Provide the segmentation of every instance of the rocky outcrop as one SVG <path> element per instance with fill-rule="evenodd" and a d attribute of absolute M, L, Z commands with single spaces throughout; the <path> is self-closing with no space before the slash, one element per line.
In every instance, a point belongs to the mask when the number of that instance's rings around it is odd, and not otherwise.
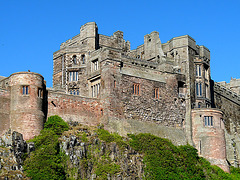
<path fill-rule="evenodd" d="M 71 131 L 65 132 L 61 138 L 61 148 L 69 158 L 67 163 L 68 175 L 70 178 L 79 179 L 104 179 L 119 180 L 124 179 L 128 180 L 133 179 L 142 179 L 144 175 L 143 168 L 144 167 L 143 160 L 143 155 L 136 152 L 130 146 L 126 145 L 122 146 L 116 142 L 107 142 L 100 139 L 95 131 L 85 127 L 77 126 L 72 129 Z"/>
<path fill-rule="evenodd" d="M 8 180 L 9 179 L 27 179 L 23 172 L 23 166 L 22 168 L 23 162 L 24 154 L 34 150 L 34 144 L 32 143 L 28 143 L 28 144 L 23 140 L 23 136 L 19 133 L 14 131 L 9 130 L 1 137 L 0 138 L 0 179 Z"/>

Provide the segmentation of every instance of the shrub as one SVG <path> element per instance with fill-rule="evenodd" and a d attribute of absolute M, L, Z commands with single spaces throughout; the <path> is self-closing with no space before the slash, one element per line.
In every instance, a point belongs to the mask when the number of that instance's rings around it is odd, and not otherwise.
<path fill-rule="evenodd" d="M 45 124 L 43 129 L 40 134 L 30 141 L 34 142 L 35 146 L 35 151 L 31 153 L 29 157 L 28 156 L 24 162 L 24 169 L 27 173 L 27 176 L 31 177 L 34 180 L 42 180 L 49 179 L 58 180 L 65 179 L 65 174 L 64 163 L 63 163 L 66 159 L 66 155 L 62 152 L 60 150 L 58 138 L 63 132 L 69 129 L 69 127 L 67 123 L 63 121 L 63 119 L 58 116 L 51 116 Z"/>
<path fill-rule="evenodd" d="M 57 115 L 53 116 L 51 116 L 49 117 L 47 122 L 44 125 L 44 129 L 49 129 L 53 131 L 58 135 L 62 134 L 65 131 L 69 130 L 69 126 L 62 118 Z"/>
<path fill-rule="evenodd" d="M 58 140 L 58 136 L 54 131 L 50 130 L 42 130 L 40 135 L 36 137 L 32 140 L 35 144 L 36 148 L 34 152 L 32 152 L 30 156 L 25 160 L 24 165 L 24 169 L 27 173 L 27 176 L 31 177 L 33 180 L 58 179 L 60 180 L 65 178 L 64 166 L 62 162 L 64 162 L 65 156 L 60 150 Z"/>

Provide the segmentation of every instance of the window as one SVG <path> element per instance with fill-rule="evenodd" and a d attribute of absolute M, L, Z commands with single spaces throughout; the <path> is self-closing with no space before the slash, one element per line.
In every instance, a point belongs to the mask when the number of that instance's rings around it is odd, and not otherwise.
<path fill-rule="evenodd" d="M 82 64 L 85 64 L 85 55 L 83 55 L 81 56 L 82 62 Z"/>
<path fill-rule="evenodd" d="M 133 84 L 133 94 L 136 95 L 140 95 L 140 84 Z"/>
<path fill-rule="evenodd" d="M 201 97 L 202 95 L 202 84 L 200 83 L 196 83 L 196 93 L 198 97 Z"/>
<path fill-rule="evenodd" d="M 38 97 L 43 98 L 43 90 L 40 88 L 38 88 Z"/>
<path fill-rule="evenodd" d="M 209 85 L 205 84 L 205 89 L 206 93 L 205 91 L 206 95 L 206 98 L 209 98 L 208 86 Z"/>
<path fill-rule="evenodd" d="M 205 80 L 206 78 L 208 81 L 209 77 L 209 66 L 205 65 L 204 66 L 204 70 L 205 74 L 204 72 L 205 76 Z"/>
<path fill-rule="evenodd" d="M 78 81 L 78 72 L 76 71 L 73 71 L 69 72 L 69 81 Z"/>
<path fill-rule="evenodd" d="M 22 86 L 22 94 L 24 95 L 28 95 L 29 93 L 29 86 Z"/>
<path fill-rule="evenodd" d="M 213 126 L 213 117 L 211 116 L 204 116 L 204 120 L 205 126 Z"/>
<path fill-rule="evenodd" d="M 92 96 L 93 97 L 98 97 L 98 96 L 100 92 L 100 83 L 98 83 L 96 84 L 91 86 Z"/>
<path fill-rule="evenodd" d="M 76 55 L 73 55 L 73 63 L 76 64 L 77 62 L 77 60 Z"/>
<path fill-rule="evenodd" d="M 93 61 L 92 62 L 92 71 L 97 71 L 98 69 L 98 59 L 97 59 Z"/>
<path fill-rule="evenodd" d="M 159 88 L 154 88 L 154 97 L 155 99 L 159 99 Z"/>
<path fill-rule="evenodd" d="M 196 76 L 201 77 L 201 65 L 196 65 Z"/>
<path fill-rule="evenodd" d="M 77 89 L 71 89 L 70 91 L 69 89 L 69 94 L 74 95 L 79 95 L 79 90 Z"/>

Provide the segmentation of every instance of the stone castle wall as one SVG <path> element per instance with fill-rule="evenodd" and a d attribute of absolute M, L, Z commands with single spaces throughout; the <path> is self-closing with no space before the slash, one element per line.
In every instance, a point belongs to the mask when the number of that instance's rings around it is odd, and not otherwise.
<path fill-rule="evenodd" d="M 6 130 L 10 128 L 10 92 L 8 90 L 4 89 L 0 89 L 0 136 L 4 131 L 5 130 Z"/>
<path fill-rule="evenodd" d="M 235 126 L 236 127 L 240 125 L 240 96 L 233 92 L 229 89 L 222 86 L 217 83 L 215 83 L 214 86 L 214 102 L 215 106 L 223 111 L 223 117 L 225 124 L 225 126 L 228 132 L 235 132 L 240 133 L 240 130 L 231 128 L 231 124 L 232 122 Z"/>
<path fill-rule="evenodd" d="M 233 92 L 229 89 L 225 87 L 218 83 L 214 83 L 214 102 L 215 106 L 223 111 L 223 120 L 225 125 L 225 129 L 226 147 L 227 158 L 230 163 L 236 167 L 239 166 L 240 162 L 240 139 L 239 135 L 240 131 L 240 96 Z"/>
<path fill-rule="evenodd" d="M 48 90 L 48 117 L 54 115 L 58 115 L 61 117 L 66 121 L 76 121 L 83 124 L 88 125 L 96 125 L 100 123 L 101 118 L 104 113 L 100 103 L 99 100 L 90 98 L 86 98 L 77 96 L 69 95 L 65 93 L 57 92 L 50 90 Z"/>
<path fill-rule="evenodd" d="M 44 110 L 45 104 L 44 105 L 45 91 L 45 86 L 43 77 L 39 74 L 31 72 L 18 72 L 20 73 L 15 73 L 11 75 L 9 81 L 9 85 L 11 89 L 10 117 L 10 123 L 11 121 L 10 128 L 14 131 L 21 132 L 25 140 L 31 139 L 32 138 L 40 133 L 40 130 L 42 130 L 45 119 L 45 114 Z M 23 91 L 24 86 L 28 88 L 28 90 L 24 89 Z"/>

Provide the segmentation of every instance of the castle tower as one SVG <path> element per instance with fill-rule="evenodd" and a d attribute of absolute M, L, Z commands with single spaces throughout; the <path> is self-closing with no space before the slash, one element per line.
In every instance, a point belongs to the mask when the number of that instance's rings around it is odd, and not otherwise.
<path fill-rule="evenodd" d="M 216 109 L 210 108 L 208 109 L 204 108 L 200 108 L 198 109 L 193 109 L 192 112 L 193 125 L 193 130 L 192 134 L 193 136 L 193 140 L 195 147 L 198 151 L 199 155 L 202 156 L 212 163 L 210 164 L 216 165 L 223 169 L 224 171 L 229 172 L 229 167 L 226 160 L 226 145 L 223 118 L 222 120 L 223 115 L 221 111 Z"/>
<path fill-rule="evenodd" d="M 44 78 L 39 74 L 31 72 L 19 72 L 11 75 L 10 77 L 9 84 L 11 89 L 10 116 L 10 128 L 14 131 L 16 131 L 23 134 L 23 138 L 26 140 L 30 139 L 39 134 L 43 128 L 43 124 L 45 119 L 44 109 L 44 99 L 46 88 L 44 82 Z"/>
<path fill-rule="evenodd" d="M 165 55 L 164 54 L 162 48 L 161 42 L 159 37 L 159 33 L 157 31 L 153 31 L 153 32 L 144 36 L 144 57 L 146 60 L 150 60 L 157 57 L 161 57 Z"/>

